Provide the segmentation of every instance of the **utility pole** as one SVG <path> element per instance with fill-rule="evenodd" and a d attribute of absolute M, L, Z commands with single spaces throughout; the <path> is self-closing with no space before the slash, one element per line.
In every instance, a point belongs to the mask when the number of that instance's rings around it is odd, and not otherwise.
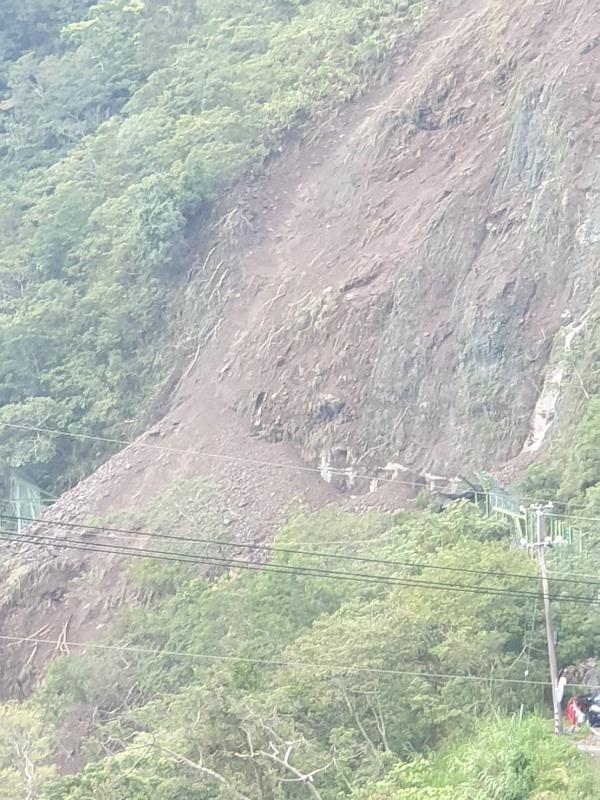
<path fill-rule="evenodd" d="M 554 713 L 554 728 L 556 736 L 562 734 L 562 725 L 561 704 L 558 693 L 558 673 L 555 642 L 555 631 L 552 619 L 550 593 L 546 557 L 546 548 L 548 544 L 544 535 L 544 518 L 542 506 L 532 508 L 536 514 L 536 523 L 537 545 L 543 596 L 548 652 L 552 690 L 552 697 Z"/>

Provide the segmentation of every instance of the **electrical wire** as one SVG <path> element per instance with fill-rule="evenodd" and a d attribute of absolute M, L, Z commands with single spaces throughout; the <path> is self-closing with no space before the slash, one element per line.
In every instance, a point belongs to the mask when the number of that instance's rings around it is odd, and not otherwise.
<path fill-rule="evenodd" d="M 82 439 L 116 444 L 123 446 L 140 447 L 174 453 L 200 455 L 225 460 L 252 464 L 256 466 L 267 466 L 282 469 L 287 469 L 304 472 L 320 473 L 319 469 L 307 466 L 285 464 L 256 459 L 250 459 L 241 457 L 182 448 L 173 448 L 141 442 L 133 442 L 126 440 L 116 439 L 85 434 L 78 434 L 44 427 L 4 422 L 0 422 L 5 427 L 21 430 L 72 437 Z M 376 478 L 366 475 L 362 478 L 412 486 L 414 488 L 424 485 L 422 483 L 411 481 L 404 481 L 400 479 Z M 474 494 L 489 498 L 493 497 L 492 493 L 486 492 L 476 493 Z M 329 470 L 334 474 L 345 475 L 345 470 L 337 470 L 333 469 Z M 579 576 L 594 579 L 598 576 L 586 575 Z M 565 505 L 560 501 L 547 501 Z M 595 518 L 586 518 L 593 522 Z M 574 515 L 571 519 L 578 519 Z M 569 581 L 563 578 L 558 580 Z M 571 573 L 574 577 L 577 573 Z"/>
<path fill-rule="evenodd" d="M 24 539 L 29 544 L 119 555 L 212 566 L 270 572 L 308 577 L 318 577 L 339 580 L 348 580 L 374 584 L 388 584 L 396 586 L 418 586 L 422 588 L 436 588 L 473 593 L 485 593 L 503 596 L 516 594 L 525 597 L 536 597 L 535 593 L 516 592 L 485 587 L 471 586 L 405 579 L 400 579 L 388 576 L 327 570 L 317 568 L 268 564 L 259 564 L 231 558 L 181 553 L 170 551 L 161 551 L 100 543 L 93 545 L 78 540 L 58 539 L 52 537 L 35 536 Z M 0 540 L 22 543 L 23 537 L 8 531 L 0 531 Z"/>
<path fill-rule="evenodd" d="M 296 567 L 288 570 L 277 565 L 252 564 L 233 559 L 226 560 L 208 556 L 199 557 L 170 551 L 157 551 L 119 546 L 120 549 L 102 543 L 97 547 L 91 547 L 83 542 L 68 540 L 57 542 L 54 537 L 15 537 L 14 532 L 0 531 L 0 536 L 8 540 L 81 550 L 172 561 L 207 564 L 213 566 L 233 566 L 244 569 L 277 571 L 312 577 L 327 577 L 340 580 L 359 580 L 367 582 L 390 583 L 397 585 L 420 585 L 424 587 L 472 593 L 532 597 L 537 601 L 537 594 L 504 590 L 494 590 L 488 587 L 416 581 L 400 581 L 389 576 L 374 576 L 370 574 L 348 573 Z M 317 664 L 203 654 L 195 654 L 164 650 L 60 641 L 26 637 L 14 637 L 2 635 L 0 640 L 16 643 L 30 642 L 41 644 L 134 652 L 141 654 L 164 655 L 197 659 L 240 662 L 322 669 L 331 669 L 405 676 L 492 681 L 507 683 L 549 686 L 549 682 L 464 675 L 454 675 Z M 130 447 L 135 447 L 211 458 L 303 472 L 320 473 L 319 469 L 307 466 L 293 465 L 194 450 L 73 433 L 34 426 L 20 425 L 2 422 L 5 427 L 90 440 Z M 198 543 L 312 556 L 327 557 L 371 563 L 384 563 L 388 565 L 438 569 L 506 577 L 515 577 L 537 580 L 535 576 L 480 571 L 356 557 L 327 553 L 318 553 L 247 544 L 190 539 Z M 124 533 L 130 535 L 187 540 L 187 537 L 179 537 L 65 523 L 51 523 L 56 526 Z M 421 482 L 384 478 L 375 478 L 380 481 L 416 487 L 423 486 Z M 582 521 L 600 522 L 600 518 L 547 514 L 552 517 Z M 562 596 L 556 599 L 566 602 L 598 603 L 592 599 Z M 345 471 L 332 468 L 331 474 L 345 475 Z M 48 521 L 32 518 L 31 522 L 48 525 Z M 573 579 L 555 579 L 566 582 L 581 583 Z M 372 480 L 372 476 L 360 475 L 361 479 Z M 567 507 L 563 501 L 551 501 Z M 490 493 L 477 493 L 490 498 Z"/>
<path fill-rule="evenodd" d="M 272 564 L 256 564 L 238 559 L 217 557 L 205 555 L 185 554 L 177 552 L 146 549 L 99 543 L 93 546 L 79 540 L 57 539 L 55 537 L 31 535 L 26 537 L 9 531 L 0 530 L 0 540 L 59 548 L 144 558 L 238 569 L 256 570 L 308 577 L 316 577 L 355 581 L 366 583 L 432 589 L 505 597 L 538 598 L 538 593 L 512 589 L 502 589 L 481 585 L 469 585 L 400 578 L 390 576 L 327 570 L 311 567 L 291 566 Z M 569 602 L 590 605 L 600 605 L 600 599 L 563 595 L 553 598 L 558 602 Z"/>
<path fill-rule="evenodd" d="M 41 433 L 117 445 L 124 447 L 147 449 L 185 455 L 195 455 L 229 462 L 242 463 L 306 473 L 322 474 L 320 469 L 306 465 L 290 464 L 240 456 L 186 448 L 178 448 L 144 442 L 78 433 L 32 425 L 0 421 L 0 426 L 11 429 Z M 357 475 L 356 478 L 421 488 L 425 487 L 423 481 L 408 481 L 397 478 L 387 478 L 369 475 Z M 522 496 L 521 500 L 562 506 L 566 508 L 569 503 L 556 499 L 541 499 L 537 497 Z M 327 470 L 333 475 L 344 477 L 348 470 L 331 467 Z M 473 490 L 474 494 L 482 498 L 493 497 L 494 493 L 485 491 L 477 492 Z"/>
<path fill-rule="evenodd" d="M 186 448 L 179 448 L 143 442 L 71 432 L 37 426 L 4 422 L 0 422 L 0 425 L 8 428 L 46 434 L 119 445 L 123 447 L 141 448 L 184 455 L 193 455 L 231 462 L 249 464 L 306 473 L 321 474 L 321 469 L 306 465 L 290 464 L 240 456 Z M 374 480 L 417 488 L 423 488 L 424 481 L 408 481 L 396 478 L 387 478 L 361 474 L 355 477 L 370 481 Z M 348 470 L 331 467 L 327 470 L 333 475 L 344 477 Z M 474 492 L 482 497 L 491 496 L 489 492 Z"/>
<path fill-rule="evenodd" d="M 81 523 L 73 523 L 61 522 L 44 517 L 27 517 L 14 514 L 15 504 L 14 499 L 6 498 L 0 498 L 0 508 L 6 508 L 10 509 L 8 513 L 0 512 L 0 524 L 3 518 L 15 522 L 19 521 L 44 524 L 51 524 L 55 526 L 64 526 L 81 527 Z M 325 542 L 311 541 L 298 541 L 294 540 L 289 543 L 289 547 L 309 547 L 321 544 L 331 546 L 339 546 L 371 544 L 384 541 L 397 535 L 388 530 L 386 532 L 380 533 L 375 537 L 367 539 L 359 539 L 329 540 Z M 285 518 L 267 519 L 261 515 L 261 521 L 281 526 L 285 524 Z M 162 538 L 167 538 L 166 534 L 143 532 L 143 535 L 152 535 Z M 42 513 L 50 512 L 54 504 L 50 504 L 39 512 Z M 83 510 L 80 512 L 94 517 L 95 512 Z M 112 530 L 112 528 L 101 526 L 96 526 L 100 530 Z M 137 535 L 141 531 L 131 530 L 131 535 Z M 85 527 L 93 530 L 94 526 L 84 524 Z M 248 543 L 248 547 L 259 547 L 252 544 Z M 197 541 L 191 537 L 189 541 Z"/>
<path fill-rule="evenodd" d="M 546 687 L 550 687 L 551 683 L 547 681 L 511 678 L 488 675 L 482 676 L 466 674 L 440 673 L 342 665 L 326 662 L 322 663 L 256 658 L 232 655 L 197 653 L 164 649 L 139 647 L 128 645 L 116 645 L 96 643 L 86 643 L 62 640 L 56 640 L 34 637 L 0 635 L 0 641 L 8 641 L 7 648 L 14 644 L 26 644 L 26 643 L 107 651 L 126 652 L 142 655 L 166 656 L 176 658 L 222 662 L 246 663 L 286 668 L 303 668 L 319 670 L 329 670 L 362 674 L 374 674 L 407 677 L 417 677 L 449 680 L 453 679 Z M 569 688 L 589 688 L 588 684 L 566 683 Z"/>
<path fill-rule="evenodd" d="M 58 528 L 82 529 L 89 532 L 123 533 L 129 538 L 144 537 L 223 546 L 256 551 L 275 552 L 327 558 L 419 568 L 428 568 L 454 572 L 482 575 L 505 578 L 510 577 L 537 581 L 539 576 L 508 572 L 498 572 L 443 566 L 430 563 L 406 562 L 347 555 L 329 552 L 303 550 L 250 543 L 242 541 L 235 542 L 213 539 L 209 540 L 192 537 L 118 528 L 110 526 L 96 526 L 83 523 L 73 523 L 37 517 L 17 516 L 0 512 L 0 525 L 4 519 L 16 522 L 27 522 L 32 524 Z M 573 578 L 562 578 L 555 575 L 551 576 L 552 582 L 594 586 L 600 585 L 600 576 L 586 573 L 569 571 Z M 294 543 L 291 544 L 308 546 L 322 544 L 333 546 L 344 546 L 360 544 L 372 544 L 390 539 L 391 533 L 379 535 L 377 540 L 373 539 Z"/>
<path fill-rule="evenodd" d="M 321 470 L 307 465 L 289 464 L 214 452 L 187 448 L 178 448 L 144 442 L 127 440 L 75 433 L 36 426 L 4 422 L 0 422 L 0 426 L 21 430 L 48 434 L 117 445 L 124 447 L 147 449 L 184 455 L 192 455 L 210 458 L 227 462 L 252 464 L 253 466 L 268 467 L 306 473 L 314 473 L 321 474 Z M 416 482 L 398 481 L 391 479 L 382 478 L 377 480 L 404 484 L 415 487 L 424 485 Z M 335 475 L 343 476 L 347 472 L 341 469 L 331 468 L 328 471 Z M 374 480 L 373 476 L 356 476 L 366 480 Z"/>
<path fill-rule="evenodd" d="M 545 512 L 543 515 L 549 518 L 553 518 L 563 520 L 572 520 L 584 522 L 588 521 L 600 523 L 600 517 L 595 517 L 579 515 L 561 514 L 554 514 L 550 512 Z"/>
<path fill-rule="evenodd" d="M 248 663 L 288 668 L 304 668 L 320 670 L 330 670 L 363 674 L 374 674 L 407 677 L 407 676 L 440 679 L 462 679 L 470 681 L 477 681 L 540 686 L 547 687 L 552 685 L 548 682 L 490 676 L 479 676 L 467 674 L 450 674 L 368 667 L 361 667 L 350 665 L 339 665 L 331 663 L 321 663 L 254 658 L 230 655 L 204 654 L 162 649 L 136 647 L 128 645 L 114 645 L 94 643 L 86 643 L 31 637 L 0 635 L 0 641 L 6 641 L 10 643 L 26 643 L 100 650 L 105 651 L 118 651 L 149 655 L 164 656 L 221 662 L 231 662 Z M 570 684 L 569 686 L 578 686 L 578 684 Z"/>
<path fill-rule="evenodd" d="M 166 534 L 112 527 L 55 521 L 31 517 L 19 517 L 0 513 L 0 526 L 4 520 L 21 521 L 52 527 L 86 531 L 92 535 L 124 534 L 128 538 L 139 537 L 153 539 L 160 539 L 254 551 L 325 558 L 332 558 L 338 560 L 407 568 L 430 569 L 500 578 L 512 578 L 539 581 L 539 576 L 520 573 L 490 571 L 438 565 L 428 562 L 413 562 L 329 553 L 321 551 L 311 551 L 268 545 L 260 545 L 247 542 L 238 542 L 216 539 L 208 539 L 170 534 Z M 556 582 L 600 587 L 600 577 L 592 581 L 583 581 L 573 578 L 556 578 L 551 579 Z M 354 543 L 349 541 L 349 545 Z"/>

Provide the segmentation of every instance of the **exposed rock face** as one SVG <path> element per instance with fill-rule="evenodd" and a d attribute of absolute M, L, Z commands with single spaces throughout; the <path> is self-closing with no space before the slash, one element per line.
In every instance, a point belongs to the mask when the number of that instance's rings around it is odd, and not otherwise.
<path fill-rule="evenodd" d="M 489 468 L 520 453 L 526 445 L 556 335 L 565 325 L 576 327 L 594 299 L 600 254 L 600 163 L 597 158 L 600 93 L 587 47 L 593 4 L 577 9 L 489 2 L 474 13 L 469 4 L 439 4 L 440 19 L 427 30 L 406 63 L 396 65 L 395 79 L 325 142 L 299 154 L 289 170 L 298 178 L 283 184 L 266 236 L 244 262 L 249 275 L 271 273 L 270 290 L 259 292 L 269 308 L 229 350 L 223 383 L 244 411 L 248 396 L 262 395 L 260 418 L 253 431 L 272 440 L 289 439 L 300 446 L 305 459 L 318 464 L 332 452 L 347 452 L 348 463 L 372 467 L 392 460 L 416 469 L 449 472 L 470 467 Z M 327 415 L 316 412 L 323 397 L 334 397 L 340 412 Z M 552 404 L 556 409 L 562 389 L 560 385 Z"/>
<path fill-rule="evenodd" d="M 214 239 L 197 258 L 179 313 L 197 321 L 189 360 L 163 420 L 140 441 L 117 455 L 52 508 L 51 518 L 69 523 L 121 509 L 142 508 L 166 485 L 198 475 L 208 476 L 225 499 L 228 539 L 267 541 L 284 517 L 283 509 L 296 499 L 320 505 L 343 498 L 353 510 L 371 504 L 399 508 L 413 495 L 421 478 L 495 466 L 523 452 L 531 458 L 553 433 L 552 417 L 560 418 L 564 393 L 581 392 L 565 354 L 576 346 L 576 336 L 594 337 L 600 317 L 596 291 L 600 258 L 600 52 L 591 35 L 600 17 L 596 0 L 510 3 L 505 0 L 439 0 L 416 41 L 389 65 L 386 82 L 326 125 L 314 141 L 290 148 L 261 178 L 236 192 Z M 3 563 L 16 587 L 0 597 L 3 633 L 23 635 L 35 610 L 46 604 L 44 638 L 57 640 L 67 623 L 74 641 L 92 639 L 127 594 L 120 556 L 60 549 L 33 545 Z M 7 651 L 1 694 L 15 694 L 15 672 L 27 661 L 35 678 L 55 649 L 46 643 L 34 652 L 23 643 Z M 90 605 L 88 577 L 96 580 L 98 605 Z M 49 525 L 42 533 L 60 540 L 60 526 Z"/>

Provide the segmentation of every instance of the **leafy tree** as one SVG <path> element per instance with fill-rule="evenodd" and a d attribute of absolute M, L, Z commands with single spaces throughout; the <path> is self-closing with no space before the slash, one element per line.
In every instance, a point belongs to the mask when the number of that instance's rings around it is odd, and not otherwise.
<path fill-rule="evenodd" d="M 567 741 L 555 738 L 546 721 L 533 717 L 520 723 L 514 718 L 500 719 L 482 724 L 470 741 L 450 747 L 446 753 L 397 765 L 380 783 L 356 793 L 355 800 L 542 800 L 591 800 L 600 796 L 597 780 L 589 762 Z"/>
<path fill-rule="evenodd" d="M 559 776 L 543 775 L 551 758 L 541 745 L 531 750 L 532 731 L 545 730 L 541 722 L 480 728 L 480 720 L 525 708 L 532 711 L 545 700 L 536 686 L 521 683 L 526 674 L 534 681 L 546 681 L 542 617 L 535 612 L 535 601 L 518 596 L 531 583 L 510 575 L 528 573 L 520 555 L 510 548 L 501 527 L 480 517 L 475 509 L 460 506 L 443 514 L 357 517 L 330 509 L 316 515 L 300 513 L 283 529 L 277 542 L 282 549 L 301 539 L 307 552 L 313 540 L 323 549 L 398 562 L 385 568 L 385 573 L 413 584 L 398 586 L 263 572 L 223 575 L 215 584 L 148 563 L 135 568 L 140 587 L 141 606 L 124 612 L 112 632 L 111 642 L 126 641 L 130 647 L 162 652 L 115 653 L 113 668 L 103 654 L 61 659 L 53 665 L 35 703 L 56 723 L 55 710 L 94 709 L 95 726 L 86 746 L 90 761 L 80 775 L 58 782 L 48 797 L 73 800 L 119 796 L 157 800 L 161 798 L 301 798 L 308 795 L 333 800 L 371 790 L 374 798 L 423 797 L 468 797 L 527 798 L 560 785 Z M 443 579 L 442 567 L 452 570 L 465 567 L 493 574 L 461 579 L 505 592 L 497 596 L 432 588 Z M 173 486 L 168 496 L 202 525 L 207 484 Z M 431 778 L 429 761 L 414 761 L 415 753 L 442 747 L 473 735 L 476 739 L 438 763 L 447 783 Z M 309 554 L 277 552 L 273 563 L 296 567 L 316 564 Z M 150 515 L 163 529 L 168 520 L 167 494 Z M 340 567 L 333 556 L 319 559 L 319 567 Z M 561 770 L 571 749 L 554 752 Z M 569 646 L 575 654 L 582 643 L 573 639 Z M 575 800 L 579 794 L 548 795 Z M 489 742 L 498 737 L 496 752 Z"/>
<path fill-rule="evenodd" d="M 41 54 L 56 45 L 61 26 L 67 22 L 84 14 L 94 0 L 4 0 L 0 9 L 0 62 L 10 62 L 26 51 L 36 51 Z"/>
<path fill-rule="evenodd" d="M 31 408 L 52 399 L 57 405 L 52 415 L 67 430 L 124 437 L 138 430 L 124 430 L 120 422 L 150 399 L 162 377 L 156 355 L 176 333 L 168 311 L 186 269 L 186 232 L 200 217 L 207 218 L 215 201 L 248 170 L 259 167 L 269 153 L 278 151 L 288 131 L 361 92 L 404 30 L 410 28 L 406 1 L 365 0 L 349 5 L 343 0 L 308 0 L 304 2 L 219 0 L 215 3 L 105 0 L 93 4 L 84 0 L 30 0 L 22 6 L 11 2 L 3 9 L 6 34 L 15 44 L 5 51 L 0 73 L 5 89 L 0 110 L 0 334 L 4 357 L 0 372 L 0 390 L 13 418 L 24 418 Z M 17 449 L 24 466 L 48 487 L 68 486 L 106 455 L 105 450 L 83 459 L 81 446 L 52 438 L 38 454 L 26 433 Z M 12 460 L 16 434 L 0 429 L 0 461 Z"/>
<path fill-rule="evenodd" d="M 574 429 L 572 440 L 574 444 L 568 449 L 569 457 L 566 463 L 563 484 L 563 489 L 567 497 L 576 498 L 578 506 L 582 505 L 581 499 L 586 493 L 600 482 L 600 460 L 598 456 L 600 444 L 600 397 L 591 397 Z"/>
<path fill-rule="evenodd" d="M 39 715 L 29 708 L 12 703 L 0 706 L 0 783 L 2 787 L 2 797 L 6 800 L 37 800 L 43 787 L 55 774 L 55 770 L 49 763 L 51 753 L 49 740 L 44 723 Z"/>

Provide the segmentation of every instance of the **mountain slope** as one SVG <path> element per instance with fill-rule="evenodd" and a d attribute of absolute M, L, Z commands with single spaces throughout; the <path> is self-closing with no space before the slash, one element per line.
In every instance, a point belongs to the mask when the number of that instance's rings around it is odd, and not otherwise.
<path fill-rule="evenodd" d="M 597 225 L 599 181 L 596 153 L 599 98 L 594 75 L 599 50 L 588 49 L 590 24 L 596 15 L 592 4 L 566 9 L 528 4 L 517 10 L 491 2 L 475 9 L 468 3 L 439 6 L 413 55 L 390 64 L 390 83 L 334 121 L 314 144 L 303 144 L 270 169 L 270 174 L 236 196 L 226 218 L 238 241 L 223 245 L 224 230 L 217 225 L 215 247 L 207 245 L 189 286 L 201 315 L 196 354 L 171 402 L 179 409 L 167 418 L 167 426 L 181 417 L 187 420 L 171 438 L 176 446 L 196 430 L 205 434 L 223 408 L 233 409 L 248 422 L 248 431 L 270 441 L 286 440 L 298 445 L 305 460 L 318 466 L 336 451 L 349 467 L 355 460 L 370 466 L 396 461 L 417 469 L 491 468 L 525 449 L 555 336 L 563 328 L 581 336 L 596 286 L 599 251 Z M 207 324 L 208 298 L 222 299 L 213 324 Z"/>
<path fill-rule="evenodd" d="M 125 449 L 55 505 L 49 516 L 69 521 L 143 507 L 173 482 L 207 475 L 225 500 L 229 537 L 268 539 L 297 495 L 317 505 L 341 498 L 339 488 L 364 496 L 378 478 L 400 478 L 361 500 L 349 496 L 349 507 L 381 504 L 395 509 L 415 493 L 401 481 L 429 471 L 453 474 L 461 469 L 494 468 L 527 448 L 555 338 L 559 362 L 565 349 L 561 329 L 593 319 L 600 238 L 597 227 L 600 178 L 596 157 L 600 98 L 595 78 L 600 50 L 592 47 L 591 31 L 598 14 L 594 2 L 509 5 L 502 1 L 437 3 L 415 42 L 388 61 L 383 84 L 345 108 L 269 164 L 262 175 L 240 186 L 214 213 L 209 239 L 206 226 L 196 236 L 202 242 L 180 299 L 181 316 L 192 320 L 190 357 L 168 399 L 168 413 L 136 446 Z M 74 638 L 93 637 L 128 593 L 118 559 L 29 546 L 5 566 L 21 589 L 5 592 L 3 630 L 19 634 L 27 627 L 32 608 L 47 603 L 49 633 L 56 637 L 67 623 Z M 564 371 L 567 402 L 586 401 L 574 372 Z M 32 663 L 38 669 L 53 652 L 41 647 Z M 98 591 L 90 599 L 84 577 L 96 576 Z M 25 650 L 13 647 L 10 660 L 19 665 Z M 15 692 L 14 670 L 8 669 L 7 691 Z"/>

